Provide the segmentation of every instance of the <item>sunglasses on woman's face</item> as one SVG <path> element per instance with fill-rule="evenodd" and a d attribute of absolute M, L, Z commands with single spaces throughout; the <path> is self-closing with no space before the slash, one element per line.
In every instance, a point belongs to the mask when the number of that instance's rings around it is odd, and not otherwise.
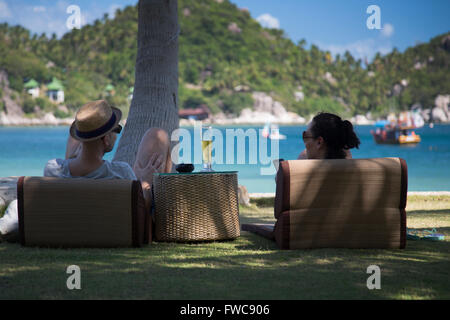
<path fill-rule="evenodd" d="M 120 134 L 122 130 L 122 127 L 123 126 L 119 125 L 117 127 L 112 130 L 112 132 L 119 134 Z"/>
<path fill-rule="evenodd" d="M 304 142 L 306 138 L 307 139 L 309 138 L 313 139 L 315 138 L 315 137 L 311 135 L 307 135 L 309 134 L 305 131 L 304 130 L 302 136 Z"/>

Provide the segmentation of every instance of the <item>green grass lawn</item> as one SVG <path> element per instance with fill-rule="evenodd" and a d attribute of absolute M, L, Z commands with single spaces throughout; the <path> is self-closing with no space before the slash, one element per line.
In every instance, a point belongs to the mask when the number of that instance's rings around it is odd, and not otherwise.
<path fill-rule="evenodd" d="M 408 228 L 425 229 L 435 228 L 446 235 L 446 240 L 441 242 L 409 241 L 405 250 L 372 250 L 328 249 L 279 251 L 274 243 L 248 232 L 242 232 L 241 237 L 234 241 L 190 244 L 155 243 L 143 249 L 66 249 L 24 248 L 17 244 L 0 243 L 0 299 L 255 299 L 450 299 L 450 196 L 409 196 L 408 201 Z M 273 222 L 273 198 L 254 201 L 250 208 L 241 208 L 241 223 L 258 222 Z M 66 268 L 70 265 L 78 265 L 81 269 L 81 290 L 68 290 L 66 286 Z M 369 276 L 366 272 L 368 265 L 378 265 L 381 269 L 381 290 L 367 290 L 366 281 Z"/>

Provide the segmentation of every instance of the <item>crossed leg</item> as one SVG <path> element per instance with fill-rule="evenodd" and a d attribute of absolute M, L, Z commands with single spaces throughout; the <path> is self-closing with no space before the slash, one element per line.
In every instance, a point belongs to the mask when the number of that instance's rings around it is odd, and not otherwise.
<path fill-rule="evenodd" d="M 169 173 L 172 169 L 172 164 L 170 152 L 170 141 L 167 133 L 165 130 L 158 128 L 152 128 L 147 130 L 141 140 L 133 167 L 133 170 L 138 180 L 140 180 L 144 194 L 146 206 L 150 211 L 152 200 L 151 189 L 154 173 Z"/>
<path fill-rule="evenodd" d="M 139 180 L 147 182 L 150 186 L 152 184 L 151 177 L 154 172 L 164 173 L 168 173 L 172 171 L 172 163 L 170 151 L 170 142 L 168 134 L 164 129 L 158 128 L 150 128 L 145 133 L 141 140 L 133 167 L 133 170 Z"/>

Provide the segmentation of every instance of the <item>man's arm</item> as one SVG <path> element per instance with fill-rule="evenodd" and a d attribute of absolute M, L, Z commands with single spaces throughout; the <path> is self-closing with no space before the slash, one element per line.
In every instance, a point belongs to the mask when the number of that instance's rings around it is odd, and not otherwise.
<path fill-rule="evenodd" d="M 80 153 L 82 145 L 80 141 L 76 140 L 69 135 L 68 142 L 67 140 L 65 159 L 67 159 L 76 158 L 79 153 Z"/>

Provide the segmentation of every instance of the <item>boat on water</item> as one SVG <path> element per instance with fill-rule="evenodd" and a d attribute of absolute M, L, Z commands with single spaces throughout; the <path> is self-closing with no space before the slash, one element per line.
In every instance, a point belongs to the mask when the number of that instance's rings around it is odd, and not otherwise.
<path fill-rule="evenodd" d="M 265 139 L 266 138 L 274 140 L 282 140 L 286 139 L 286 136 L 282 134 L 280 134 L 279 129 L 279 128 L 277 125 L 268 123 L 268 124 L 265 125 L 262 131 L 262 135 Z"/>
<path fill-rule="evenodd" d="M 414 129 L 417 127 L 407 127 L 395 126 L 393 127 L 377 128 L 377 131 L 371 131 L 375 141 L 378 144 L 416 144 L 421 142 L 421 137 L 415 133 Z"/>
<path fill-rule="evenodd" d="M 401 114 L 399 120 L 392 118 L 389 120 L 376 121 L 375 125 L 377 129 L 375 130 L 371 130 L 371 134 L 373 135 L 374 139 L 377 144 L 400 144 L 398 145 L 416 144 L 421 142 L 421 137 L 414 131 L 424 125 L 423 121 L 420 121 L 412 115 L 407 113 L 405 114 Z"/>

